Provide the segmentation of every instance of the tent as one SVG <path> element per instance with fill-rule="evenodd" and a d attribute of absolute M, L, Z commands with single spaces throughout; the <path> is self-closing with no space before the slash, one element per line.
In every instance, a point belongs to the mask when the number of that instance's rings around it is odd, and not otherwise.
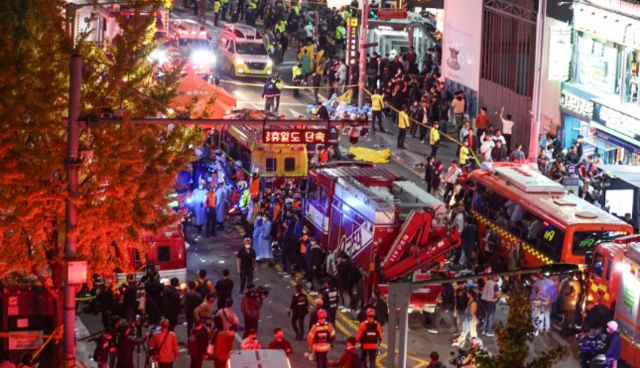
<path fill-rule="evenodd" d="M 188 73 L 182 80 L 181 84 L 177 87 L 177 96 L 171 101 L 170 106 L 179 111 L 183 111 L 186 107 L 192 103 L 194 96 L 198 98 L 191 115 L 191 118 L 204 118 L 203 114 L 209 99 L 215 95 L 215 102 L 210 108 L 208 118 L 217 119 L 221 119 L 226 115 L 226 111 L 236 106 L 236 100 L 232 97 L 221 87 L 213 85 L 209 83 L 194 73 Z"/>

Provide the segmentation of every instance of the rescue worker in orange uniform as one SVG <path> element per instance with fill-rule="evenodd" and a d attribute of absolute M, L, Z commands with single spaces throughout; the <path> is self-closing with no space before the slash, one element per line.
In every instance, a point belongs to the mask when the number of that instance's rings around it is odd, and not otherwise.
<path fill-rule="evenodd" d="M 206 204 L 206 217 L 205 234 L 207 237 L 216 236 L 216 231 L 215 227 L 216 221 L 216 209 L 217 199 L 216 194 L 214 190 L 210 190 L 207 192 L 205 206 Z"/>
<path fill-rule="evenodd" d="M 254 169 L 254 171 L 250 182 L 249 191 L 251 198 L 258 198 L 260 193 L 261 183 L 261 178 L 259 177 L 259 173 L 258 169 Z"/>
<path fill-rule="evenodd" d="M 361 344 L 361 353 L 363 365 L 364 368 L 376 368 L 376 363 L 377 349 L 383 337 L 383 331 L 380 323 L 375 320 L 376 313 L 374 308 L 368 308 L 366 312 L 367 319 L 361 323 L 355 338 Z"/>
<path fill-rule="evenodd" d="M 317 323 L 313 325 L 308 335 L 307 342 L 315 354 L 316 368 L 328 368 L 328 363 L 327 356 L 332 347 L 332 343 L 335 337 L 335 331 L 333 325 L 327 321 L 327 312 L 321 308 L 317 313 L 318 321 Z"/>
<path fill-rule="evenodd" d="M 329 153 L 325 148 L 324 146 L 319 146 L 318 159 L 318 164 L 324 164 L 328 162 L 329 160 Z"/>

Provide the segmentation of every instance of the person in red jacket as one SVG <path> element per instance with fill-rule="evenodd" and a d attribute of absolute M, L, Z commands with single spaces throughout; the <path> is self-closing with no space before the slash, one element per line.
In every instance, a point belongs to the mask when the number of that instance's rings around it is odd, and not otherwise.
<path fill-rule="evenodd" d="M 363 361 L 363 368 L 375 368 L 376 364 L 375 360 L 376 360 L 378 345 L 382 341 L 383 333 L 380 323 L 375 320 L 376 313 L 374 308 L 369 308 L 366 312 L 367 319 L 361 323 L 356 336 L 356 340 L 360 343 Z"/>
<path fill-rule="evenodd" d="M 214 368 L 226 368 L 229 354 L 233 348 L 234 340 L 234 336 L 236 328 L 236 325 L 232 325 L 226 330 L 220 331 L 215 335 L 213 361 L 214 359 Z"/>
<path fill-rule="evenodd" d="M 356 338 L 352 336 L 347 339 L 347 349 L 343 353 L 338 361 L 329 361 L 330 366 L 346 368 L 362 368 L 361 360 L 356 347 Z"/>

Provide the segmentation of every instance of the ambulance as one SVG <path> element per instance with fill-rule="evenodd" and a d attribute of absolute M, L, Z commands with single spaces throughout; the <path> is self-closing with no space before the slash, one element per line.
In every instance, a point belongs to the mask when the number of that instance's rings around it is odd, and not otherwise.
<path fill-rule="evenodd" d="M 234 23 L 224 25 L 218 39 L 218 56 L 219 60 L 217 66 L 221 72 L 227 72 L 230 77 L 271 77 L 273 73 L 273 63 L 264 44 L 262 33 L 255 28 L 247 25 Z"/>

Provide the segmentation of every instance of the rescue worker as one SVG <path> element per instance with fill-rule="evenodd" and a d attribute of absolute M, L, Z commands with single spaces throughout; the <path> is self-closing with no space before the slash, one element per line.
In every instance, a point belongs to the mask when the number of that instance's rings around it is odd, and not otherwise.
<path fill-rule="evenodd" d="M 341 23 L 336 27 L 335 32 L 335 37 L 336 49 L 340 50 L 341 49 L 343 48 L 344 43 L 346 34 L 346 30 L 343 24 Z"/>
<path fill-rule="evenodd" d="M 369 308 L 366 312 L 367 319 L 361 323 L 355 338 L 360 343 L 363 368 L 375 368 L 378 345 L 382 341 L 383 333 L 380 323 L 375 320 L 376 313 L 374 308 Z"/>
<path fill-rule="evenodd" d="M 227 203 L 227 191 L 225 187 L 225 181 L 223 177 L 218 177 L 218 186 L 215 192 L 216 198 L 216 224 L 219 230 L 224 230 L 224 223 L 226 215 Z"/>
<path fill-rule="evenodd" d="M 226 15 L 228 7 L 228 4 L 229 0 L 221 0 L 221 19 L 224 21 L 226 21 Z"/>
<path fill-rule="evenodd" d="M 298 4 L 296 3 L 292 3 L 291 7 L 291 11 L 297 16 L 299 16 L 300 10 L 300 8 Z"/>
<path fill-rule="evenodd" d="M 259 175 L 259 169 L 255 168 L 250 181 L 249 189 L 250 195 L 252 199 L 257 199 L 259 196 L 261 188 L 261 179 Z"/>
<path fill-rule="evenodd" d="M 332 343 L 335 337 L 335 331 L 333 325 L 327 321 L 327 313 L 323 310 L 318 310 L 318 322 L 313 326 L 308 335 L 307 342 L 315 354 L 316 368 L 328 368 L 328 363 L 327 356 L 332 347 Z"/>
<path fill-rule="evenodd" d="M 295 286 L 296 293 L 292 296 L 290 306 L 288 312 L 288 316 L 290 316 L 293 329 L 296 334 L 295 340 L 303 341 L 304 325 L 305 315 L 309 312 L 309 305 L 308 300 L 306 296 L 303 292 L 302 285 L 299 284 Z"/>
<path fill-rule="evenodd" d="M 221 4 L 220 0 L 215 0 L 213 4 L 214 4 L 214 26 L 218 27 L 218 21 L 221 9 Z"/>
<path fill-rule="evenodd" d="M 239 209 L 241 213 L 241 220 L 243 229 L 247 229 L 248 224 L 247 220 L 247 216 L 249 211 L 250 202 L 251 202 L 249 190 L 248 190 L 246 181 L 240 181 L 237 185 L 238 189 L 240 192 L 240 197 L 238 205 Z"/>
<path fill-rule="evenodd" d="M 303 79 L 303 73 L 300 60 L 298 60 L 294 66 L 292 68 L 292 73 L 293 83 L 295 87 L 297 87 L 301 86 Z M 298 88 L 294 88 L 293 91 L 293 97 L 296 98 L 300 97 L 300 91 Z"/>
<path fill-rule="evenodd" d="M 215 227 L 216 223 L 216 211 L 217 199 L 215 191 L 211 190 L 207 192 L 205 206 L 206 204 L 206 220 L 205 233 L 206 237 L 210 238 L 212 236 L 217 236 Z"/>
<path fill-rule="evenodd" d="M 318 148 L 318 164 L 323 164 L 328 162 L 329 160 L 329 154 L 328 152 L 323 145 L 320 145 Z"/>
<path fill-rule="evenodd" d="M 397 142 L 397 148 L 401 149 L 405 149 L 404 145 L 407 132 L 411 125 L 407 112 L 408 108 L 407 105 L 403 105 L 398 117 L 398 126 L 399 130 Z"/>
<path fill-rule="evenodd" d="M 382 126 L 383 120 L 382 115 L 382 111 L 384 107 L 384 98 L 380 93 L 380 89 L 376 89 L 374 93 L 371 97 L 372 103 L 372 128 L 375 132 L 375 124 L 377 119 L 379 131 L 385 133 L 386 131 Z"/>
<path fill-rule="evenodd" d="M 460 166 L 465 166 L 470 158 L 471 157 L 471 153 L 469 147 L 469 140 L 464 140 L 463 142 L 463 146 L 460 146 L 459 153 L 458 151 L 459 162 Z"/>
<path fill-rule="evenodd" d="M 275 106 L 274 101 L 277 93 L 279 100 L 279 91 L 277 90 L 275 78 L 272 78 L 265 83 L 263 90 L 262 96 L 265 100 L 265 109 L 264 107 L 265 112 L 270 112 Z M 274 111 L 278 111 L 275 108 Z"/>
<path fill-rule="evenodd" d="M 337 311 L 338 305 L 338 291 L 331 279 L 325 278 L 323 281 L 323 286 L 320 291 L 322 298 L 324 307 L 328 310 L 328 319 L 330 323 L 335 323 L 335 319 Z"/>
<path fill-rule="evenodd" d="M 277 72 L 274 76 L 276 89 L 275 102 L 275 110 L 276 114 L 279 110 L 280 100 L 281 93 L 284 88 L 284 83 Z"/>
<path fill-rule="evenodd" d="M 435 121 L 431 130 L 430 131 L 429 139 L 429 143 L 431 147 L 431 152 L 429 156 L 436 158 L 437 153 L 440 143 L 440 139 L 439 122 Z"/>

